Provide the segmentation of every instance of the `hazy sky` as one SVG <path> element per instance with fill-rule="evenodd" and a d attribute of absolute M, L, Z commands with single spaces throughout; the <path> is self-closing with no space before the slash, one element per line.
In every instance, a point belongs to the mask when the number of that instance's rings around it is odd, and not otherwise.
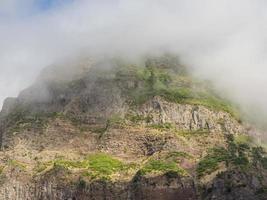
<path fill-rule="evenodd" d="M 198 75 L 213 80 L 216 85 L 238 102 L 242 104 L 244 109 L 248 109 L 251 105 L 255 105 L 261 110 L 267 113 L 267 11 L 267 1 L 261 0 L 116 0 L 0 0 L 0 103 L 6 96 L 16 96 L 19 91 L 31 83 L 43 67 L 70 57 L 84 53 L 91 55 L 106 55 L 137 56 L 149 52 L 172 51 L 178 54 L 185 63 L 194 67 Z"/>

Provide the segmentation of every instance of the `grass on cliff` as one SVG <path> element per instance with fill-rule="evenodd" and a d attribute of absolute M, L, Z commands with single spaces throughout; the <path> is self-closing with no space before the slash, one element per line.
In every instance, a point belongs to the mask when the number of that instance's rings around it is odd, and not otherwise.
<path fill-rule="evenodd" d="M 208 136 L 208 135 L 210 132 L 208 128 L 204 128 L 195 130 L 177 130 L 177 129 L 174 124 L 170 123 L 162 123 L 158 124 L 152 124 L 147 126 L 150 128 L 156 129 L 162 131 L 172 130 L 177 136 L 181 136 L 187 138 L 193 137 L 196 136 Z"/>
<path fill-rule="evenodd" d="M 167 153 L 162 155 L 156 158 L 151 157 L 142 167 L 140 170 L 140 174 L 142 175 L 153 174 L 158 174 L 158 173 L 162 174 L 169 173 L 176 174 L 180 176 L 186 176 L 188 175 L 187 171 L 180 166 L 180 164 L 181 160 L 185 158 L 190 159 L 192 158 L 191 155 L 190 155 L 185 152 L 169 152 Z"/>
<path fill-rule="evenodd" d="M 186 138 L 188 138 L 196 136 L 208 136 L 209 132 L 210 133 L 209 129 L 199 129 L 195 130 L 176 130 L 177 137 L 178 136 L 182 136 Z"/>
<path fill-rule="evenodd" d="M 0 166 L 0 176 L 3 172 L 5 167 L 4 166 Z"/>
<path fill-rule="evenodd" d="M 106 154 L 98 153 L 99 154 L 88 155 L 84 160 L 80 161 L 71 161 L 60 159 L 55 161 L 54 164 L 56 166 L 60 166 L 71 169 L 80 168 L 87 169 L 93 172 L 105 175 L 110 175 L 115 172 L 119 171 L 125 168 L 127 166 L 117 159 L 112 157 L 112 156 Z"/>
<path fill-rule="evenodd" d="M 136 124 L 140 122 L 144 122 L 149 123 L 152 121 L 152 117 L 150 116 L 145 116 L 137 114 L 132 114 L 128 113 L 125 117 L 126 119 Z"/>
<path fill-rule="evenodd" d="M 187 172 L 176 163 L 175 162 L 171 162 L 160 160 L 150 160 L 150 161 L 146 163 L 144 167 L 140 170 L 141 174 L 144 175 L 152 173 L 163 173 L 172 172 L 183 176 L 187 175 Z"/>
<path fill-rule="evenodd" d="M 120 161 L 107 155 L 103 154 L 97 154 L 95 155 L 90 156 L 86 159 L 88 159 L 88 168 L 93 171 L 98 173 L 101 174 L 111 175 L 111 174 L 127 168 L 127 165 Z"/>
<path fill-rule="evenodd" d="M 15 109 L 6 117 L 6 123 L 7 127 L 10 127 L 9 132 L 15 133 L 20 131 L 33 129 L 33 130 L 42 132 L 42 131 L 47 125 L 50 119 L 56 116 L 57 113 L 51 112 L 52 113 L 38 112 L 30 112 L 30 109 L 24 108 L 19 108 L 19 107 Z"/>
<path fill-rule="evenodd" d="M 202 175 L 208 174 L 212 172 L 217 170 L 219 166 L 219 162 L 220 163 L 227 160 L 228 158 L 228 153 L 225 148 L 221 147 L 217 147 L 217 148 L 210 149 L 210 150 L 206 156 L 199 162 L 197 169 L 197 173 L 199 177 L 204 176 Z"/>
<path fill-rule="evenodd" d="M 11 159 L 9 160 L 8 161 L 8 165 L 14 168 L 18 168 L 23 171 L 26 170 L 27 166 L 23 163 L 19 161 Z"/>
<path fill-rule="evenodd" d="M 258 147 L 252 146 L 252 142 L 250 137 L 245 135 L 240 135 L 235 137 L 232 135 L 227 135 L 226 138 L 227 143 L 227 147 L 215 147 L 209 150 L 207 154 L 199 163 L 197 169 L 198 178 L 215 171 L 219 168 L 219 164 L 223 162 L 226 164 L 226 167 L 230 167 L 238 168 L 242 170 L 247 170 L 251 168 L 257 169 L 262 168 L 267 169 L 267 155 L 262 147 Z"/>
<path fill-rule="evenodd" d="M 192 158 L 187 153 L 183 152 L 170 152 L 162 157 L 155 159 L 156 158 L 151 158 L 143 164 L 138 163 L 126 163 L 113 157 L 110 155 L 102 153 L 91 154 L 87 156 L 81 160 L 67 160 L 63 158 L 59 158 L 55 160 L 43 163 L 39 162 L 34 169 L 36 173 L 41 173 L 53 169 L 63 168 L 76 171 L 80 171 L 84 177 L 88 177 L 92 179 L 111 179 L 116 173 L 121 175 L 131 173 L 136 173 L 139 169 L 142 175 L 151 174 L 166 173 L 168 172 L 183 176 L 187 176 L 187 172 L 184 169 L 180 167 L 179 163 L 182 158 Z"/>
<path fill-rule="evenodd" d="M 89 176 L 92 178 L 109 178 L 115 173 L 126 171 L 131 168 L 136 167 L 132 164 L 127 164 L 107 154 L 101 153 L 97 153 L 95 154 L 91 154 L 86 157 L 82 160 L 75 161 L 71 160 L 67 160 L 63 158 L 59 158 L 53 161 L 45 162 L 47 163 L 38 163 L 35 169 L 36 173 L 40 173 L 52 167 L 52 168 L 56 168 L 60 167 L 65 168 L 71 170 L 82 170 L 84 176 Z"/>
<path fill-rule="evenodd" d="M 164 130 L 168 130 L 176 128 L 170 123 L 162 123 L 160 124 L 153 124 L 149 126 L 149 127 L 163 131 Z"/>
<path fill-rule="evenodd" d="M 172 69 L 164 68 L 160 65 L 155 64 L 153 65 L 146 64 L 146 66 L 144 67 L 129 66 L 129 67 L 124 66 L 119 68 L 116 77 L 117 82 L 131 101 L 133 105 L 139 105 L 143 103 L 149 99 L 155 96 L 161 96 L 167 100 L 173 102 L 182 104 L 186 104 L 199 105 L 205 106 L 211 109 L 224 111 L 229 113 L 234 117 L 239 119 L 239 116 L 237 110 L 231 103 L 215 94 L 210 87 L 210 85 L 203 81 L 197 81 L 182 70 L 182 72 L 176 71 L 173 67 Z"/>

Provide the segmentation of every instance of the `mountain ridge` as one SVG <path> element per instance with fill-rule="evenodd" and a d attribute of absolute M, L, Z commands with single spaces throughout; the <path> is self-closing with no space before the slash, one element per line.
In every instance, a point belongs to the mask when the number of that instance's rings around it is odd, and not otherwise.
<path fill-rule="evenodd" d="M 53 79 L 59 75 L 54 71 L 50 77 L 51 70 L 46 71 L 44 78 L 40 77 L 38 83 L 20 93 L 19 98 L 6 100 L 1 113 L 1 172 L 1 191 L 6 191 L 9 199 L 16 197 L 24 199 L 153 199 L 264 199 L 266 192 L 266 155 L 264 149 L 256 145 L 250 135 L 253 128 L 242 122 L 236 108 L 214 93 L 207 83 L 195 79 L 190 76 L 185 66 L 181 65 L 176 57 L 167 55 L 161 57 L 147 59 L 141 67 L 118 60 L 81 63 L 77 74 Z M 21 187 L 24 193 L 17 193 Z M 4 200 L 5 194 L 0 192 Z"/>

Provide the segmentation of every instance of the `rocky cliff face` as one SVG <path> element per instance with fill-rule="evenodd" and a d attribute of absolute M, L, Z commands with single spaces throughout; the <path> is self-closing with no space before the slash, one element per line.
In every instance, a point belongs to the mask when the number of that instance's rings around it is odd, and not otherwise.
<path fill-rule="evenodd" d="M 1 113 L 1 117 L 0 188 L 0 199 L 56 199 L 74 199 L 78 200 L 93 199 L 177 199 L 181 200 L 196 199 L 266 199 L 267 179 L 266 174 L 267 162 L 265 150 L 255 144 L 249 134 L 253 134 L 256 129 L 242 123 L 234 107 L 213 92 L 204 81 L 195 80 L 187 74 L 186 69 L 173 57 L 167 56 L 149 60 L 142 66 L 135 66 L 116 61 L 95 62 L 91 61 L 78 63 L 75 70 L 57 78 L 59 72 L 66 71 L 64 67 L 47 69 L 32 87 L 25 90 L 15 99 L 6 99 Z"/>

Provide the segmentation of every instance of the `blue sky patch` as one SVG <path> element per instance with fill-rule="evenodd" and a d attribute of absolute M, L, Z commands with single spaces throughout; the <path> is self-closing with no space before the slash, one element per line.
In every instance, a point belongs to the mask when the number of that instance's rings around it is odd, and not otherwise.
<path fill-rule="evenodd" d="M 58 7 L 63 6 L 66 4 L 73 2 L 75 0 L 37 0 L 36 2 L 36 6 L 39 7 L 37 8 L 43 11 L 51 9 Z"/>

